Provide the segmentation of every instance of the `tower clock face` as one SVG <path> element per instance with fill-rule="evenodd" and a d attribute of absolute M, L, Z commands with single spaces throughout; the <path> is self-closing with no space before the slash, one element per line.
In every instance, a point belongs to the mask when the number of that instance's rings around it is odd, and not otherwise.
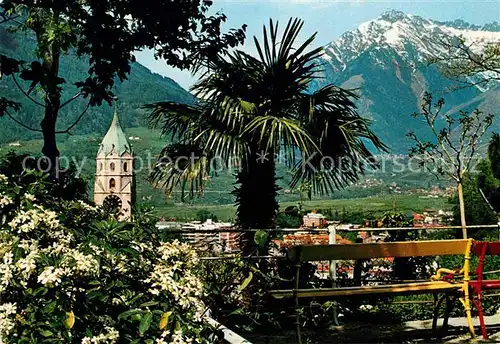
<path fill-rule="evenodd" d="M 120 198 L 118 196 L 114 195 L 110 195 L 105 198 L 103 202 L 103 206 L 107 211 L 111 213 L 118 214 L 120 211 L 122 207 L 122 202 Z"/>

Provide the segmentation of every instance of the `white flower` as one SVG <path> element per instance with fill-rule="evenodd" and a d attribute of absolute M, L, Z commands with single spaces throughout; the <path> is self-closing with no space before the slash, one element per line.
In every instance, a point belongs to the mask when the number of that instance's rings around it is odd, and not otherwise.
<path fill-rule="evenodd" d="M 38 249 L 34 249 L 30 251 L 26 257 L 22 258 L 21 258 L 16 262 L 16 266 L 21 275 L 26 279 L 35 271 L 36 267 L 36 259 L 40 258 L 39 257 Z"/>
<path fill-rule="evenodd" d="M 158 250 L 160 257 L 159 261 L 154 267 L 150 278 L 145 281 L 151 283 L 151 287 L 148 291 L 153 295 L 158 295 L 166 293 L 172 297 L 186 313 L 198 320 L 204 312 L 206 307 L 200 298 L 203 296 L 203 285 L 199 278 L 193 274 L 191 268 L 198 259 L 195 251 L 188 245 L 176 241 L 169 243 L 162 243 Z"/>
<path fill-rule="evenodd" d="M 35 208 L 28 210 L 29 211 L 20 210 L 9 224 L 9 225 L 14 232 L 23 233 L 27 233 L 39 228 L 41 226 L 45 227 L 50 230 L 58 228 L 60 224 L 57 218 L 57 214 L 53 211 L 47 210 L 40 206 L 36 205 Z"/>
<path fill-rule="evenodd" d="M 0 209 L 11 204 L 13 204 L 13 200 L 9 196 L 0 194 Z"/>
<path fill-rule="evenodd" d="M 14 256 L 12 252 L 9 251 L 4 254 L 2 259 L 0 262 L 0 293 L 4 291 L 9 285 L 13 277 L 13 272 L 14 268 L 13 263 L 13 258 Z"/>
<path fill-rule="evenodd" d="M 25 196 L 26 199 L 32 202 L 35 201 L 36 197 L 35 199 L 35 196 L 29 193 L 26 193 Z"/>
<path fill-rule="evenodd" d="M 74 263 L 74 267 L 72 267 L 74 273 L 85 275 L 90 275 L 97 274 L 99 269 L 99 264 L 96 258 L 90 254 L 86 255 L 79 251 L 74 249 L 68 252 L 67 257 L 72 259 Z"/>
<path fill-rule="evenodd" d="M 93 212 L 97 211 L 97 207 L 92 206 L 88 204 L 81 200 L 77 200 L 79 201 L 76 201 L 80 206 L 86 210 L 91 211 L 95 211 Z"/>
<path fill-rule="evenodd" d="M 119 338 L 119 332 L 114 328 L 106 326 L 105 329 L 107 333 L 103 333 L 97 336 L 91 337 L 86 337 L 82 339 L 82 344 L 113 344 L 118 342 Z"/>
<path fill-rule="evenodd" d="M 361 305 L 359 308 L 359 310 L 363 311 L 367 311 L 372 309 L 375 308 L 371 305 Z"/>
<path fill-rule="evenodd" d="M 8 179 L 7 176 L 6 176 L 2 174 L 0 174 L 0 184 L 6 184 L 8 183 Z"/>
<path fill-rule="evenodd" d="M 15 327 L 15 321 L 14 317 L 17 313 L 17 309 L 16 304 L 10 303 L 0 304 L 0 342 L 8 342 L 9 340 L 8 336 Z"/>
<path fill-rule="evenodd" d="M 44 271 L 38 276 L 38 282 L 44 285 L 52 285 L 57 286 L 60 282 L 61 284 L 61 278 L 64 274 L 64 270 L 51 266 L 47 267 L 46 267 Z"/>

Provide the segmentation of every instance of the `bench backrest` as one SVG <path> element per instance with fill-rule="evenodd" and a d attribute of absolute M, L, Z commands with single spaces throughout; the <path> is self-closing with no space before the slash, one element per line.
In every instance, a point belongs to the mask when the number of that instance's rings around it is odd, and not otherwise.
<path fill-rule="evenodd" d="M 333 260 L 354 260 L 375 258 L 398 257 L 428 256 L 466 254 L 468 239 L 459 240 L 418 241 L 403 242 L 370 243 L 323 245 L 303 245 L 292 248 L 287 251 L 288 258 L 295 263 L 310 261 Z"/>
<path fill-rule="evenodd" d="M 500 255 L 500 242 L 486 242 L 476 241 L 478 242 L 474 242 L 471 251 L 474 255 L 478 256 L 487 255 Z"/>

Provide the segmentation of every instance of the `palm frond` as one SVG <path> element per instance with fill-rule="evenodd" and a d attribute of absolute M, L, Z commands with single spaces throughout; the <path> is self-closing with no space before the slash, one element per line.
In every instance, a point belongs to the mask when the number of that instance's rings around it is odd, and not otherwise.
<path fill-rule="evenodd" d="M 376 166 L 374 157 L 365 144 L 371 143 L 375 148 L 381 151 L 387 151 L 387 148 L 370 129 L 370 121 L 361 117 L 357 112 L 354 101 L 357 97 L 353 92 L 329 85 L 309 95 L 304 95 L 298 107 L 297 114 L 305 124 L 306 130 L 315 141 L 319 149 L 315 156 L 304 154 L 302 159 L 297 164 L 294 169 L 294 176 L 292 180 L 292 187 L 302 182 L 310 182 L 317 193 L 326 193 L 338 188 L 342 188 L 355 181 L 363 174 L 366 168 Z"/>
<path fill-rule="evenodd" d="M 241 135 L 249 135 L 253 138 L 255 143 L 266 153 L 278 154 L 282 148 L 291 160 L 293 155 L 296 148 L 308 154 L 318 150 L 318 148 L 307 132 L 301 125 L 301 123 L 293 119 L 278 117 L 268 115 L 255 117 L 247 126 Z"/>
<path fill-rule="evenodd" d="M 150 176 L 150 180 L 156 187 L 161 186 L 168 195 L 172 194 L 177 186 L 181 184 L 182 200 L 185 196 L 184 191 L 189 189 L 189 195 L 193 196 L 197 193 L 202 193 L 204 185 L 210 172 L 210 157 L 206 155 L 200 147 L 183 144 L 173 144 L 165 147 L 160 154 Z"/>
<path fill-rule="evenodd" d="M 151 128 L 161 128 L 163 135 L 171 135 L 174 139 L 184 137 L 194 123 L 200 120 L 203 111 L 201 107 L 186 104 L 182 104 L 174 102 L 160 102 L 158 103 L 150 104 L 143 106 L 143 108 L 152 110 L 149 116 L 149 124 Z"/>

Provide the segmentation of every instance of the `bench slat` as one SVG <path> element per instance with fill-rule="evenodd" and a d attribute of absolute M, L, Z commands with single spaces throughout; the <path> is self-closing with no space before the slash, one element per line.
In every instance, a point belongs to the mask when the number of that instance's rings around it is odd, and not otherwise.
<path fill-rule="evenodd" d="M 344 297 L 351 296 L 386 295 L 399 295 L 408 293 L 412 294 L 423 293 L 436 293 L 457 290 L 463 287 L 463 283 L 451 283 L 443 281 L 434 281 L 432 282 L 421 282 L 387 285 L 338 288 L 306 289 L 301 289 L 297 290 L 297 297 L 301 298 L 320 297 Z M 294 297 L 294 290 L 272 290 L 270 292 L 273 297 L 278 299 Z"/>
<path fill-rule="evenodd" d="M 354 260 L 375 258 L 424 256 L 465 254 L 468 240 L 462 240 L 417 241 L 409 242 L 402 242 L 350 244 L 324 245 L 307 245 L 297 246 L 288 250 L 287 252 L 289 259 L 295 263 L 309 261 L 334 260 Z"/>

